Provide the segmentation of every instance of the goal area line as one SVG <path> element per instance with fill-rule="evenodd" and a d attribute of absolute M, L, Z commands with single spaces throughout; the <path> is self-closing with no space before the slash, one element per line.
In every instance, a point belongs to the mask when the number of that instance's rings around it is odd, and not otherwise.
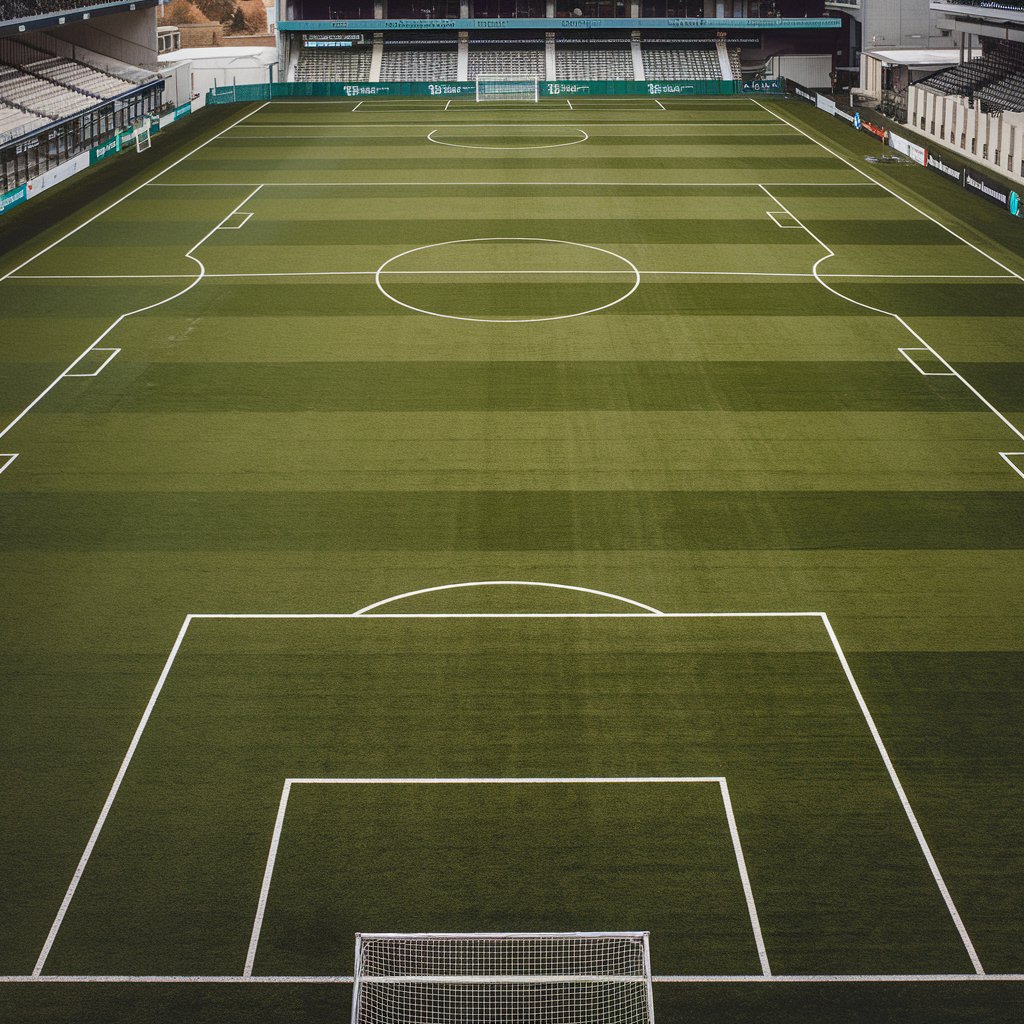
<path fill-rule="evenodd" d="M 252 976 L 292 788 L 297 785 L 386 785 L 468 786 L 633 785 L 666 784 L 710 784 L 718 786 L 752 934 L 763 976 L 771 977 L 771 970 L 727 781 L 723 776 L 562 777 L 495 777 L 329 778 L 287 778 L 283 786 L 268 853 L 243 974 Z"/>

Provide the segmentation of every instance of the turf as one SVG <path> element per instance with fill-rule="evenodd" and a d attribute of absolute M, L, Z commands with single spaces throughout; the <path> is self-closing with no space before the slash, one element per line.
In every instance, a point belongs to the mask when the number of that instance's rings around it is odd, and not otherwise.
<path fill-rule="evenodd" d="M 348 613 L 394 594 L 468 580 L 531 580 L 597 588 L 672 612 L 826 612 L 982 964 L 992 974 L 1024 973 L 1022 761 L 1023 480 L 998 453 L 1024 451 L 1020 224 L 921 169 L 864 165 L 871 141 L 797 103 L 725 99 L 499 108 L 431 102 L 293 103 L 219 109 L 0 221 L 4 332 L 0 352 L 0 430 L 124 313 L 100 347 L 122 350 L 97 376 L 62 378 L 0 441 L 16 458 L 0 476 L 0 648 L 4 678 L 0 976 L 31 973 L 136 727 L 189 613 Z M 781 975 L 971 974 L 971 964 L 821 618 L 642 619 L 192 619 L 42 970 L 47 975 L 241 974 L 285 778 L 726 777 L 772 969 Z M 718 783 L 396 786 L 312 783 L 293 787 L 254 966 L 255 974 L 348 975 L 355 930 L 650 929 L 656 974 L 757 975 L 761 970 Z M 1022 982 L 734 982 L 657 983 L 658 1021 L 1017 1021 L 1024 1007 Z M 349 1009 L 346 983 L 266 984 L 4 983 L 2 1020 L 335 1021 Z M 386 610 L 431 613 L 587 613 L 638 610 L 591 594 L 530 588 L 477 588 L 426 594 Z M 120 197 L 124 200 L 27 264 L 27 259 Z M 237 230 L 214 230 L 233 210 L 254 215 Z M 97 372 L 107 353 L 91 352 L 73 372 Z"/>

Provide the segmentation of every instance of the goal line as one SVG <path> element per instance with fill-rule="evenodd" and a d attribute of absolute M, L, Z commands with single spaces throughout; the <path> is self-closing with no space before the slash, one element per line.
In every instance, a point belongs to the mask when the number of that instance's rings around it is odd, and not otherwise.
<path fill-rule="evenodd" d="M 539 78 L 535 77 L 504 74 L 478 74 L 476 78 L 476 102 L 501 101 L 539 102 Z"/>
<path fill-rule="evenodd" d="M 351 1024 L 406 1024 L 411 1021 L 435 1021 L 456 1024 L 497 1024 L 508 1021 L 528 1021 L 532 1024 L 653 1024 L 654 1019 L 648 932 L 568 933 L 357 933 Z"/>

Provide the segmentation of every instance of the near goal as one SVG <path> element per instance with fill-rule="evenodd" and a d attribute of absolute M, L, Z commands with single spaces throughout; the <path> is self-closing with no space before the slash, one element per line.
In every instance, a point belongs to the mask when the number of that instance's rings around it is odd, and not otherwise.
<path fill-rule="evenodd" d="M 654 1024 L 648 933 L 357 934 L 351 1024 L 575 1024 Z"/>
<path fill-rule="evenodd" d="M 535 77 L 528 77 L 503 74 L 479 74 L 476 78 L 476 102 L 493 101 L 514 101 L 539 102 L 539 79 Z"/>

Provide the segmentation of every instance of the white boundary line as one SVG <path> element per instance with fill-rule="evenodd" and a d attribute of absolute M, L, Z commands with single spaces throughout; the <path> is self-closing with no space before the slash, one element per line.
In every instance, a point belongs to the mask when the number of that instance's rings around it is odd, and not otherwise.
<path fill-rule="evenodd" d="M 454 142 L 447 142 L 433 138 L 437 132 L 450 131 L 449 127 L 435 129 L 426 135 L 427 141 L 439 145 L 448 147 L 492 151 L 515 151 L 560 148 L 577 145 L 590 140 L 589 134 L 582 129 L 566 127 L 565 131 L 576 131 L 582 137 L 565 142 L 539 145 L 519 146 L 492 146 L 470 145 Z"/>
<path fill-rule="evenodd" d="M 558 785 L 687 784 L 712 783 L 718 785 L 760 965 L 764 977 L 772 976 L 727 782 L 724 777 L 655 777 L 536 777 L 504 778 L 482 777 L 446 778 L 291 778 L 284 781 L 260 891 L 243 973 L 244 978 L 252 975 L 291 790 L 294 785 Z"/>
<path fill-rule="evenodd" d="M 520 581 L 526 585 L 592 593 L 649 610 L 640 612 L 573 613 L 380 613 L 373 610 L 407 597 L 444 590 L 493 585 L 502 586 L 515 585 L 516 581 L 481 581 L 452 584 L 411 591 L 377 601 L 353 613 L 188 613 L 183 622 L 78 864 L 37 960 L 32 979 L 42 978 L 42 970 L 138 745 L 192 621 L 199 619 L 266 619 L 326 620 L 360 618 L 364 619 L 525 618 L 668 618 L 691 619 L 718 618 L 817 618 L 823 623 L 847 681 L 851 688 L 934 879 L 979 978 L 987 978 L 974 947 L 950 894 L 854 676 L 826 612 L 706 612 L 666 613 L 627 598 L 588 588 L 535 581 Z M 872 980 L 901 980 L 899 975 L 879 975 Z M 912 976 L 957 978 L 961 975 Z M 1011 976 L 1012 980 L 1024 980 L 1024 976 Z"/>
<path fill-rule="evenodd" d="M 382 599 L 363 607 L 352 614 L 359 617 L 385 606 L 402 600 L 427 594 L 453 590 L 486 587 L 532 587 L 561 590 L 592 595 L 624 603 L 654 615 L 665 614 L 651 605 L 601 590 L 577 585 L 560 584 L 540 581 L 504 580 L 487 580 L 443 585 L 421 588 Z"/>
<path fill-rule="evenodd" d="M 230 216 L 238 216 L 243 219 L 238 223 L 229 225 L 222 222 L 222 226 L 218 229 L 222 231 L 233 230 L 239 230 L 244 227 L 253 216 L 253 212 L 248 212 L 238 211 L 238 214 L 233 214 Z"/>
<path fill-rule="evenodd" d="M 744 122 L 740 121 L 720 122 L 685 121 L 669 121 L 661 124 L 630 121 L 609 121 L 587 122 L 576 117 L 572 120 L 596 128 L 605 126 L 622 127 L 691 127 L 695 128 L 734 127 L 775 127 L 774 122 L 765 120 Z M 350 122 L 320 122 L 309 124 L 298 122 L 264 122 L 246 126 L 248 128 L 294 128 L 298 129 L 337 128 L 360 130 L 366 127 L 404 128 L 409 127 L 441 127 L 437 121 L 425 122 L 363 122 L 357 125 Z M 446 126 L 481 127 L 566 127 L 566 122 L 495 123 L 473 121 L 457 122 L 448 120 Z M 641 108 L 649 113 L 651 108 Z"/>
<path fill-rule="evenodd" d="M 1024 983 L 1024 974 L 985 974 L 825 975 L 772 975 L 768 977 L 761 975 L 686 975 L 652 976 L 653 983 L 693 983 L 742 984 L 756 983 L 785 984 L 944 983 L 976 982 L 985 983 Z M 133 984 L 146 983 L 171 984 L 353 984 L 353 976 L 333 975 L 320 976 L 220 975 L 0 975 L 0 984 L 34 983 L 39 984 Z"/>
<path fill-rule="evenodd" d="M 401 276 L 420 275 L 489 275 L 533 274 L 614 275 L 622 271 L 580 270 L 461 270 L 411 271 L 384 271 L 383 275 L 393 274 Z M 956 281 L 983 280 L 1015 280 L 1011 275 L 924 275 L 850 274 L 817 274 L 822 279 L 843 280 L 859 279 L 874 280 L 933 280 Z M 818 279 L 810 272 L 712 271 L 640 270 L 641 276 L 753 277 Z M 377 271 L 335 271 L 312 270 L 306 271 L 246 272 L 207 273 L 204 279 L 362 276 L 373 276 Z M 15 275 L 14 280 L 100 280 L 191 279 L 192 275 L 182 274 L 143 274 L 139 275 Z"/>
<path fill-rule="evenodd" d="M 7 470 L 10 466 L 18 457 L 18 453 L 0 453 L 0 466 L 0 474 Z"/>
<path fill-rule="evenodd" d="M 433 181 L 299 181 L 262 183 L 265 188 L 279 187 L 290 188 L 302 187 L 343 188 L 361 187 L 370 188 L 408 187 L 413 188 L 435 187 L 439 188 L 466 187 L 582 187 L 609 188 L 624 187 L 657 188 L 741 188 L 757 189 L 762 183 L 745 181 L 717 182 L 696 181 L 692 182 L 598 181 L 454 181 L 437 180 Z M 161 188 L 197 188 L 252 187 L 257 182 L 154 182 L 150 187 Z M 870 186 L 861 182 L 769 182 L 763 183 L 772 187 L 857 188 L 866 190 Z"/>
<path fill-rule="evenodd" d="M 133 737 L 81 857 L 68 888 L 45 940 L 32 973 L 33 978 L 40 976 L 45 963 L 106 820 L 160 694 L 189 627 L 191 616 L 186 616 L 169 654 L 159 678 Z"/>
<path fill-rule="evenodd" d="M 535 323 L 570 319 L 603 311 L 626 300 L 638 289 L 641 282 L 641 273 L 632 261 L 618 253 L 596 246 L 568 240 L 533 237 L 490 237 L 455 239 L 416 247 L 397 254 L 384 261 L 377 269 L 374 279 L 377 288 L 383 296 L 396 304 L 412 311 L 439 318 L 468 322 L 512 324 Z M 626 265 L 633 278 L 631 286 L 620 296 L 600 306 L 561 315 L 534 317 L 489 318 L 462 316 L 438 312 L 409 304 L 392 295 L 380 282 L 389 264 L 410 254 L 444 246 L 468 244 L 480 242 L 518 242 L 522 241 L 566 245 L 598 252 L 614 257 Z M 401 271 L 392 271 L 394 275 Z"/>
<path fill-rule="evenodd" d="M 770 211 L 765 211 L 767 215 L 776 225 L 778 227 L 782 229 L 800 229 L 800 224 L 786 224 L 779 221 L 777 214 L 783 211 Z"/>
<path fill-rule="evenodd" d="M 901 315 L 879 307 L 870 305 L 846 295 L 829 285 L 819 273 L 821 264 L 835 256 L 835 252 L 827 245 L 798 218 L 765 186 L 761 185 L 762 190 L 800 225 L 803 229 L 826 253 L 813 266 L 812 273 L 822 286 L 838 298 L 864 309 L 892 318 L 920 343 L 922 350 L 928 351 L 948 370 L 948 374 L 930 374 L 955 377 L 984 405 L 1020 439 L 1024 442 L 1024 433 L 989 401 L 983 394 L 968 381 L 917 332 L 909 324 Z M 987 257 L 1000 266 L 1004 266 L 991 257 Z M 1010 271 L 1013 277 L 1019 276 Z"/>
<path fill-rule="evenodd" d="M 753 103 L 815 144 L 849 167 L 857 173 L 945 231 L 1023 283 L 1024 277 L 958 233 L 953 229 L 918 207 L 907 199 L 872 176 L 849 160 L 785 118 L 766 107 L 759 101 L 752 98 Z"/>
<path fill-rule="evenodd" d="M 121 314 L 60 374 L 0 431 L 0 439 L 4 436 L 54 388 L 65 377 L 74 375 L 72 371 L 77 363 L 92 351 L 127 318 L 156 309 L 183 296 L 193 289 L 206 276 L 206 268 L 202 261 L 193 254 L 201 246 L 242 206 L 254 197 L 262 189 L 259 185 L 213 228 L 209 231 L 184 255 L 198 265 L 199 271 L 186 287 L 159 301 Z"/>
<path fill-rule="evenodd" d="M 1017 475 L 1024 479 L 1024 470 L 1013 461 L 1013 458 L 1018 458 L 1024 456 L 1024 452 L 999 452 L 1000 457 L 1010 466 Z"/>
<path fill-rule="evenodd" d="M 90 373 L 65 372 L 62 376 L 70 378 L 86 378 L 97 377 L 116 356 L 121 352 L 121 348 L 102 348 L 96 347 L 83 353 L 76 362 L 75 365 L 83 359 L 91 352 L 98 352 L 108 353 L 107 357 L 103 361 L 97 369 Z"/>
<path fill-rule="evenodd" d="M 718 132 L 710 136 L 700 132 L 675 133 L 662 131 L 656 132 L 596 132 L 596 123 L 589 123 L 591 141 L 599 142 L 607 138 L 626 138 L 693 139 L 707 146 L 710 140 L 726 138 L 792 138 L 791 134 L 784 126 L 771 123 L 765 124 L 772 132 Z M 245 142 L 262 139 L 304 139 L 352 141 L 353 135 L 296 134 L 246 135 L 225 136 L 220 142 Z M 385 138 L 403 139 L 415 143 L 421 140 L 420 129 L 414 126 L 411 133 L 381 132 L 354 137 L 358 139 L 375 140 Z M 527 129 L 540 128 L 545 129 L 544 134 L 556 135 L 560 131 L 579 130 L 567 124 L 558 128 L 553 126 L 525 124 L 519 127 Z M 471 130 L 490 126 L 461 122 L 434 128 L 435 133 L 456 128 Z M 354 127 L 349 125 L 328 125 L 332 129 L 336 127 L 346 131 Z M 315 128 L 311 125 L 296 125 L 295 128 Z M 242 128 L 258 128 L 260 125 L 243 125 Z M 269 126 L 265 127 L 286 127 L 283 125 Z"/>
<path fill-rule="evenodd" d="M 924 348 L 902 347 L 897 350 L 922 376 L 931 376 L 952 377 L 956 374 L 948 370 L 938 371 L 931 371 L 923 369 L 914 359 L 911 353 L 930 352 L 930 349 Z"/>
<path fill-rule="evenodd" d="M 157 173 L 69 231 L 12 269 L 0 276 L 1 283 L 38 258 L 54 248 L 144 188 L 155 182 L 162 176 L 188 159 L 196 153 L 221 137 L 268 105 L 268 101 L 245 115 Z M 237 187 L 247 187 L 242 184 Z"/>
<path fill-rule="evenodd" d="M 870 730 L 887 771 L 934 879 L 977 974 L 984 975 L 985 971 L 932 853 L 869 709 L 865 701 L 827 614 L 823 613 L 821 618 L 849 684 Z"/>

